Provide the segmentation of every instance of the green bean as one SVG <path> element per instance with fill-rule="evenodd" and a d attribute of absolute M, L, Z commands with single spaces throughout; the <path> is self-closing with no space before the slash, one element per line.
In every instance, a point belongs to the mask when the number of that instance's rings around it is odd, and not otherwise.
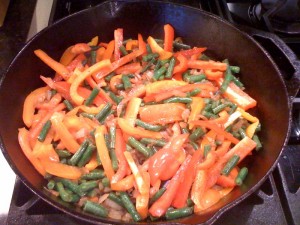
<path fill-rule="evenodd" d="M 187 206 L 190 207 L 194 205 L 194 203 L 191 198 L 188 198 L 187 201 Z"/>
<path fill-rule="evenodd" d="M 98 189 L 94 188 L 96 189 L 93 189 L 87 192 L 86 196 L 91 197 L 95 197 L 98 193 Z"/>
<path fill-rule="evenodd" d="M 262 144 L 259 138 L 255 133 L 252 138 L 254 142 L 255 140 L 256 144 L 256 149 L 255 147 L 256 151 L 258 151 L 262 148 Z"/>
<path fill-rule="evenodd" d="M 100 123 L 104 123 L 103 122 L 106 118 L 112 107 L 112 104 L 111 103 L 107 103 L 100 111 L 99 113 L 95 115 L 95 117 Z"/>
<path fill-rule="evenodd" d="M 223 103 L 221 104 L 220 104 L 212 109 L 213 113 L 216 114 L 220 113 L 221 111 L 225 109 L 228 105 L 229 104 Z"/>
<path fill-rule="evenodd" d="M 161 67 L 162 66 L 170 62 L 170 59 L 165 59 L 163 60 L 159 60 L 160 62 Z"/>
<path fill-rule="evenodd" d="M 175 64 L 176 61 L 174 57 L 172 57 L 169 64 L 165 77 L 166 78 L 171 78 L 174 70 Z"/>
<path fill-rule="evenodd" d="M 100 91 L 98 87 L 95 87 L 90 94 L 86 100 L 85 99 L 84 105 L 88 106 L 92 104 L 94 100 L 97 96 L 99 92 Z"/>
<path fill-rule="evenodd" d="M 47 188 L 50 190 L 53 190 L 54 189 L 56 184 L 54 180 L 50 179 L 52 180 L 49 180 L 47 184 Z"/>
<path fill-rule="evenodd" d="M 199 60 L 208 61 L 210 60 L 210 57 L 206 56 L 208 55 L 202 54 L 201 55 L 199 58 Z"/>
<path fill-rule="evenodd" d="M 79 186 L 79 189 L 83 192 L 87 192 L 97 187 L 98 187 L 98 182 L 93 180 L 94 181 L 87 181 L 83 183 L 82 182 Z"/>
<path fill-rule="evenodd" d="M 117 90 L 125 90 L 124 84 L 122 83 L 118 83 L 120 84 L 116 84 L 115 87 Z"/>
<path fill-rule="evenodd" d="M 202 111 L 202 115 L 208 118 L 218 118 L 218 116 L 208 111 L 204 110 Z"/>
<path fill-rule="evenodd" d="M 234 73 L 239 73 L 240 71 L 240 67 L 236 66 L 230 66 L 230 68 L 233 74 Z"/>
<path fill-rule="evenodd" d="M 185 82 L 190 75 L 191 77 L 190 70 L 187 70 L 187 71 L 183 73 L 182 78 Z"/>
<path fill-rule="evenodd" d="M 77 165 L 79 167 L 83 167 L 91 158 L 93 153 L 96 148 L 93 144 L 89 144 L 88 146 L 82 155 L 82 156 L 78 162 Z"/>
<path fill-rule="evenodd" d="M 83 196 L 86 194 L 80 189 L 79 185 L 75 183 L 70 180 L 61 178 L 59 178 L 58 181 L 60 182 L 67 188 L 73 192 L 77 194 L 82 197 Z"/>
<path fill-rule="evenodd" d="M 152 151 L 140 142 L 138 141 L 133 137 L 129 137 L 128 140 L 128 144 L 132 147 L 134 148 L 141 153 L 147 158 L 149 158 L 150 157 L 152 152 L 150 152 Z"/>
<path fill-rule="evenodd" d="M 53 178 L 53 175 L 50 174 L 46 172 L 45 176 L 44 174 L 44 179 L 47 179 L 48 180 Z"/>
<path fill-rule="evenodd" d="M 120 52 L 121 52 L 122 56 L 128 55 L 128 53 L 125 47 L 123 46 L 125 45 L 121 45 L 119 48 Z"/>
<path fill-rule="evenodd" d="M 70 101 L 66 99 L 63 101 L 63 102 L 68 110 L 71 111 L 73 108 L 74 110 L 74 107 Z"/>
<path fill-rule="evenodd" d="M 243 87 L 244 87 L 243 83 L 236 77 L 233 75 L 232 76 L 232 80 L 237 86 L 242 88 Z"/>
<path fill-rule="evenodd" d="M 139 141 L 143 144 L 148 145 L 153 145 L 161 147 L 164 147 L 166 143 L 166 141 L 162 139 L 157 139 L 147 138 L 143 138 Z"/>
<path fill-rule="evenodd" d="M 80 113 L 80 115 L 86 118 L 93 120 L 95 117 L 95 115 L 90 113 L 89 113 L 84 112 Z"/>
<path fill-rule="evenodd" d="M 107 82 L 110 82 L 111 78 L 117 74 L 114 72 L 112 72 L 110 73 L 106 76 L 105 76 L 104 80 Z"/>
<path fill-rule="evenodd" d="M 186 93 L 186 97 L 191 97 L 196 95 L 200 93 L 201 91 L 201 89 L 199 88 L 195 88 L 195 89 L 191 91 Z"/>
<path fill-rule="evenodd" d="M 115 148 L 116 136 L 116 128 L 115 126 L 111 126 L 109 129 L 110 141 L 110 143 L 108 147 L 111 148 Z"/>
<path fill-rule="evenodd" d="M 161 68 L 155 71 L 154 70 L 153 80 L 157 81 L 160 77 L 161 76 L 167 71 L 166 67 L 162 66 Z"/>
<path fill-rule="evenodd" d="M 166 214 L 165 215 L 166 219 L 169 220 L 177 219 L 179 218 L 186 217 L 193 214 L 194 208 L 192 207 L 183 207 L 185 208 L 175 209 L 167 210 Z"/>
<path fill-rule="evenodd" d="M 163 101 L 163 103 L 187 103 L 185 104 L 190 103 L 192 102 L 192 98 L 186 97 L 172 97 L 170 98 L 169 98 Z"/>
<path fill-rule="evenodd" d="M 57 92 L 57 90 L 53 89 L 50 90 L 51 94 L 51 99 Z"/>
<path fill-rule="evenodd" d="M 189 83 L 193 83 L 200 82 L 205 79 L 206 79 L 206 75 L 202 74 L 198 75 L 194 75 L 186 76 L 184 80 Z"/>
<path fill-rule="evenodd" d="M 124 89 L 127 90 L 131 88 L 132 86 L 130 79 L 128 75 L 122 75 L 122 79 L 121 77 L 124 87 Z"/>
<path fill-rule="evenodd" d="M 198 150 L 199 147 L 197 143 L 193 141 L 189 141 L 189 143 L 190 143 L 194 150 Z"/>
<path fill-rule="evenodd" d="M 232 132 L 232 134 L 235 138 L 240 139 L 241 139 L 241 136 L 239 132 Z"/>
<path fill-rule="evenodd" d="M 240 158 L 238 155 L 233 155 L 226 164 L 224 168 L 222 169 L 221 174 L 222 174 L 226 176 L 228 176 L 231 171 L 237 164 Z"/>
<path fill-rule="evenodd" d="M 189 137 L 189 138 L 191 141 L 195 141 L 197 140 L 205 134 L 205 131 L 200 127 L 199 127 L 195 129 Z"/>
<path fill-rule="evenodd" d="M 115 172 L 116 171 L 118 170 L 118 161 L 114 147 L 113 149 L 112 147 L 109 151 L 110 159 L 111 157 L 112 166 Z"/>
<path fill-rule="evenodd" d="M 117 196 L 114 192 L 110 192 L 108 196 L 109 199 L 113 201 L 119 205 L 123 207 L 123 205 L 122 201 L 119 196 Z"/>
<path fill-rule="evenodd" d="M 246 131 L 242 128 L 241 127 L 238 131 L 241 137 L 242 138 L 244 138 L 248 135 L 244 132 Z"/>
<path fill-rule="evenodd" d="M 69 161 L 71 166 L 72 164 L 73 166 L 77 165 L 77 164 L 85 151 L 89 144 L 89 141 L 86 139 L 81 145 L 79 148 L 70 159 Z"/>
<path fill-rule="evenodd" d="M 142 60 L 146 62 L 148 62 L 152 60 L 154 58 L 155 59 L 159 57 L 159 54 L 157 53 L 152 53 L 148 54 L 142 57 Z"/>
<path fill-rule="evenodd" d="M 232 104 L 230 109 L 228 113 L 231 115 L 231 114 L 235 112 L 238 106 L 236 105 L 238 104 Z"/>
<path fill-rule="evenodd" d="M 188 129 L 189 128 L 181 128 L 182 133 L 190 133 Z"/>
<path fill-rule="evenodd" d="M 219 100 L 215 100 L 214 102 L 213 100 L 211 104 L 212 108 L 212 112 L 213 110 L 213 109 L 221 104 L 221 101 Z"/>
<path fill-rule="evenodd" d="M 86 174 L 82 175 L 80 179 L 92 180 L 96 180 L 101 179 L 105 177 L 105 174 L 103 170 L 101 169 L 95 169 L 90 172 Z"/>
<path fill-rule="evenodd" d="M 106 208 L 99 204 L 91 201 L 87 200 L 84 205 L 83 210 L 83 211 L 93 214 L 97 216 L 103 217 L 107 217 L 108 215 L 108 210 Z"/>
<path fill-rule="evenodd" d="M 163 195 L 166 190 L 166 187 L 163 187 L 157 191 L 152 197 L 151 199 L 150 197 L 149 204 L 150 205 L 151 205 L 156 201 Z"/>
<path fill-rule="evenodd" d="M 135 122 L 136 125 L 143 128 L 147 130 L 155 131 L 159 131 L 165 128 L 164 126 L 158 125 L 150 124 L 138 119 L 136 119 Z"/>
<path fill-rule="evenodd" d="M 146 66 L 145 65 L 141 71 L 141 73 L 143 73 L 151 68 L 151 67 L 155 61 L 157 59 L 153 58 L 150 62 L 148 62 Z"/>
<path fill-rule="evenodd" d="M 257 128 L 256 126 L 255 132 L 257 132 L 261 131 L 261 123 L 258 123 Z"/>
<path fill-rule="evenodd" d="M 90 45 L 91 51 L 96 51 L 101 47 L 99 45 Z"/>
<path fill-rule="evenodd" d="M 179 50 L 182 49 L 186 50 L 191 49 L 191 46 L 185 44 L 175 41 L 173 41 L 173 47 Z"/>
<path fill-rule="evenodd" d="M 56 185 L 56 187 L 59 193 L 59 195 L 63 201 L 67 202 L 71 202 L 72 198 L 71 194 L 68 193 L 65 189 L 62 183 L 61 182 L 57 182 Z"/>
<path fill-rule="evenodd" d="M 235 180 L 235 183 L 239 186 L 241 186 L 242 185 L 244 180 L 246 177 L 248 173 L 248 169 L 247 167 L 243 167 L 239 172 Z"/>
<path fill-rule="evenodd" d="M 67 158 L 61 158 L 60 161 L 60 163 L 64 164 L 68 164 L 68 162 Z"/>
<path fill-rule="evenodd" d="M 221 85 L 220 89 L 221 93 L 224 93 L 226 90 L 228 86 L 232 80 L 233 74 L 232 76 L 231 70 L 229 65 L 229 61 L 227 59 L 223 61 L 223 62 L 227 64 L 227 68 L 225 73 L 225 77 L 222 84 Z"/>
<path fill-rule="evenodd" d="M 120 97 L 116 96 L 113 92 L 109 92 L 109 95 L 112 100 L 117 104 L 118 104 L 122 101 L 123 97 L 121 95 Z"/>
<path fill-rule="evenodd" d="M 96 57 L 97 57 L 97 53 L 96 50 L 92 50 L 90 53 L 90 64 L 93 65 L 97 62 Z"/>
<path fill-rule="evenodd" d="M 126 192 L 120 192 L 120 197 L 122 202 L 124 206 L 135 222 L 139 222 L 138 221 L 142 220 L 141 216 L 140 216 L 135 207 L 131 201 L 130 198 Z"/>
<path fill-rule="evenodd" d="M 102 183 L 104 187 L 110 187 L 110 182 L 108 178 L 106 177 L 104 177 L 101 182 Z"/>
<path fill-rule="evenodd" d="M 45 139 L 51 127 L 51 122 L 49 119 L 44 125 L 42 128 L 42 129 L 37 139 L 41 142 L 43 142 Z"/>
<path fill-rule="evenodd" d="M 148 54 L 149 54 L 153 53 L 151 48 L 149 44 L 146 44 L 146 49 Z"/>
<path fill-rule="evenodd" d="M 206 158 L 208 154 L 211 150 L 211 145 L 204 145 L 204 157 Z"/>

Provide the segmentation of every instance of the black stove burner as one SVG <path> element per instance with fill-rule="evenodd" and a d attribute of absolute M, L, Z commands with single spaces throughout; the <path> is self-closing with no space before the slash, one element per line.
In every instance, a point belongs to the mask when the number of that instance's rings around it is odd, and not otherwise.
<path fill-rule="evenodd" d="M 300 195 L 299 191 L 300 181 L 300 94 L 293 101 L 293 118 L 291 134 L 288 145 L 284 148 L 282 156 L 275 171 L 271 174 L 258 191 L 250 196 L 243 202 L 224 213 L 214 224 L 219 224 L 228 225 L 233 223 L 243 225 L 247 224 L 286 225 L 295 225 L 300 223 Z M 238 25 L 248 25 L 250 30 L 254 28 L 266 31 L 276 32 L 283 31 L 278 29 L 279 24 L 274 25 L 278 18 L 285 13 L 281 10 L 289 4 L 297 2 L 292 0 L 280 0 L 275 4 L 276 1 L 256 0 L 232 0 L 228 1 L 222 0 L 190 0 L 186 1 L 182 0 L 177 0 L 173 1 L 169 1 L 188 5 L 199 8 L 213 13 L 229 21 Z M 14 191 L 9 213 L 7 220 L 7 224 L 12 225 L 20 224 L 21 220 L 23 225 L 47 224 L 73 224 L 75 225 L 88 224 L 63 213 L 49 205 L 37 197 L 28 189 L 24 185 L 21 181 L 17 180 Z M 289 55 L 283 52 L 278 46 L 273 38 L 278 39 L 276 35 L 257 35 L 252 35 L 268 52 L 272 57 L 278 66 L 285 79 L 289 80 L 294 73 L 295 69 L 289 59 Z M 49 22 L 50 25 L 57 20 L 80 10 L 97 5 L 104 1 L 100 0 L 54 0 L 53 6 Z M 290 36 L 290 32 L 280 32 L 281 39 L 299 56 L 300 50 L 300 36 Z M 283 29 L 290 29 L 290 26 L 285 25 L 287 20 L 291 26 L 290 18 L 286 17 L 286 21 L 280 22 Z M 293 91 L 295 94 L 299 89 L 299 84 L 295 83 Z"/>

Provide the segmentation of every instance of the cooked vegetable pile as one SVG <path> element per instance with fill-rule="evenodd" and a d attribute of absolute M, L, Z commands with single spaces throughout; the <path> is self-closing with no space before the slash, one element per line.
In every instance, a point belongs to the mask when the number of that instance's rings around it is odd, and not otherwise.
<path fill-rule="evenodd" d="M 66 49 L 58 62 L 39 49 L 33 53 L 56 72 L 53 78 L 41 76 L 46 85 L 31 92 L 25 99 L 23 111 L 23 120 L 26 126 L 19 129 L 18 140 L 23 152 L 38 172 L 47 179 L 46 189 L 64 201 L 82 208 L 86 213 L 126 221 L 136 221 L 164 219 L 174 219 L 188 216 L 194 213 L 200 214 L 232 191 L 234 187 L 242 185 L 249 169 L 241 167 L 239 163 L 255 149 L 259 150 L 262 146 L 257 134 L 261 128 L 259 119 L 246 112 L 257 105 L 256 101 L 245 92 L 243 84 L 235 75 L 240 72 L 240 67 L 230 65 L 228 60 L 215 61 L 204 54 L 206 47 L 191 47 L 183 43 L 180 38 L 174 38 L 174 28 L 168 24 L 164 26 L 164 39 L 155 39 L 149 35 L 146 42 L 140 33 L 137 38 L 123 40 L 123 29 L 119 28 L 114 31 L 114 39 L 107 43 L 99 42 L 97 36 L 88 43 L 78 43 Z"/>

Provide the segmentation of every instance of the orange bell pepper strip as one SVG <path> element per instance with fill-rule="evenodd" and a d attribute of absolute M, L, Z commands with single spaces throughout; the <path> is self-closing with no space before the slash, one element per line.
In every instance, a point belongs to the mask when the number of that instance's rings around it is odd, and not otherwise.
<path fill-rule="evenodd" d="M 117 28 L 119 29 L 114 30 L 114 37 L 115 43 L 114 54 L 114 58 L 115 60 L 119 60 L 121 56 L 120 47 L 122 45 L 123 41 L 123 29 L 121 28 Z"/>
<path fill-rule="evenodd" d="M 103 60 L 104 54 L 106 49 L 104 47 L 100 47 L 96 52 L 96 61 L 98 62 L 102 60 Z"/>
<path fill-rule="evenodd" d="M 146 45 L 146 44 L 143 39 L 142 35 L 139 33 L 138 36 L 138 43 L 139 49 L 142 53 L 143 54 L 147 52 Z"/>
<path fill-rule="evenodd" d="M 202 162 L 197 165 L 197 169 L 206 170 L 213 166 L 217 159 L 217 156 L 215 152 L 211 151 L 210 151 L 203 162 Z"/>
<path fill-rule="evenodd" d="M 77 180 L 78 179 L 84 174 L 88 172 L 85 168 L 81 168 L 74 166 L 67 165 L 59 162 L 55 162 L 46 160 L 45 159 L 42 163 L 47 173 L 48 173 L 55 176 L 67 179 Z"/>
<path fill-rule="evenodd" d="M 218 156 L 219 158 L 226 154 L 227 151 L 229 150 L 231 143 L 230 141 L 225 141 L 227 140 L 223 141 L 221 145 L 218 147 L 217 148 L 215 152 Z"/>
<path fill-rule="evenodd" d="M 105 60 L 106 59 L 111 60 L 115 46 L 115 41 L 113 40 L 109 42 L 103 55 L 103 58 L 101 59 Z"/>
<path fill-rule="evenodd" d="M 116 183 L 118 182 L 125 177 L 128 172 L 129 168 L 126 159 L 124 155 L 124 153 L 126 150 L 126 143 L 123 137 L 123 135 L 121 129 L 117 128 L 116 131 L 116 137 L 115 150 L 118 161 L 118 169 L 116 173 L 112 178 L 111 183 Z"/>
<path fill-rule="evenodd" d="M 127 64 L 123 66 L 122 66 L 115 70 L 116 74 L 120 74 L 135 73 L 141 69 L 142 67 L 139 62 L 134 62 L 132 63 Z"/>
<path fill-rule="evenodd" d="M 67 48 L 62 55 L 59 62 L 63 65 L 66 66 L 70 64 L 76 56 L 76 54 L 75 54 L 71 51 L 73 47 L 74 46 L 71 46 Z"/>
<path fill-rule="evenodd" d="M 161 197 L 156 201 L 153 204 L 149 210 L 149 212 L 152 216 L 156 217 L 160 217 L 165 214 L 167 210 L 171 205 L 178 190 L 179 184 L 183 181 L 184 177 L 183 176 L 186 169 L 191 159 L 191 156 L 187 156 L 186 160 L 185 160 L 169 183 L 168 184 L 167 189 Z"/>
<path fill-rule="evenodd" d="M 95 134 L 95 138 L 97 150 L 101 162 L 104 169 L 104 171 L 108 179 L 111 181 L 115 173 L 114 172 L 109 154 L 104 137 L 105 128 L 104 126 L 100 126 L 96 128 Z"/>
<path fill-rule="evenodd" d="M 219 118 L 214 119 L 210 119 L 210 121 L 215 123 L 218 124 L 223 125 L 228 121 L 229 117 L 230 116 L 226 110 L 221 111 L 218 115 L 219 115 Z"/>
<path fill-rule="evenodd" d="M 128 51 L 134 50 L 133 49 L 134 47 L 138 47 L 138 40 L 128 40 L 126 43 L 125 49 Z"/>
<path fill-rule="evenodd" d="M 257 101 L 250 96 L 240 88 L 232 82 L 230 82 L 230 83 L 226 90 L 223 94 L 226 97 L 230 100 L 235 103 L 245 111 L 256 106 L 257 105 Z M 223 81 L 223 79 L 219 79 L 218 82 L 219 85 L 221 85 Z"/>
<path fill-rule="evenodd" d="M 130 124 L 130 125 L 134 127 L 135 123 L 135 121 L 139 112 L 141 102 L 143 101 L 141 100 L 143 99 L 134 97 L 128 102 L 124 117 Z"/>
<path fill-rule="evenodd" d="M 111 64 L 109 60 L 104 60 L 95 64 L 87 69 L 77 77 L 75 79 L 71 85 L 70 88 L 70 94 L 71 98 L 75 104 L 80 105 L 83 103 L 84 99 L 83 97 L 79 95 L 77 90 L 78 90 L 79 85 L 88 77 L 92 75 L 94 73 L 104 68 L 111 68 Z"/>
<path fill-rule="evenodd" d="M 221 195 L 219 191 L 214 189 L 207 189 L 204 193 L 201 200 L 201 207 L 194 207 L 194 212 L 197 214 L 201 214 L 201 211 L 205 210 L 214 205 L 221 200 Z"/>
<path fill-rule="evenodd" d="M 147 189 L 144 194 L 140 193 L 138 194 L 136 198 L 136 207 L 137 211 L 144 220 L 148 215 L 148 206 L 150 195 L 150 180 L 149 173 L 148 173 L 144 171 L 142 173 L 144 181 L 146 185 Z"/>
<path fill-rule="evenodd" d="M 87 52 L 91 50 L 91 47 L 86 43 L 78 43 L 74 45 L 70 51 L 71 51 L 71 53 L 75 54 L 75 55 Z"/>
<path fill-rule="evenodd" d="M 188 58 L 192 57 L 194 55 L 198 55 L 203 52 L 208 48 L 204 47 L 202 48 L 198 47 L 193 47 L 195 48 L 185 50 L 181 50 L 177 52 L 173 55 L 177 56 L 181 55 L 180 54 L 185 57 Z"/>
<path fill-rule="evenodd" d="M 118 118 L 117 121 L 119 126 L 123 132 L 124 133 L 139 139 L 144 137 L 145 138 L 153 138 L 158 139 L 162 138 L 162 135 L 158 132 L 150 131 L 137 127 L 132 127 L 131 125 L 126 119 L 122 118 Z"/>
<path fill-rule="evenodd" d="M 154 53 L 158 53 L 159 55 L 159 59 L 163 60 L 172 57 L 173 53 L 169 51 L 165 51 L 162 47 L 160 47 L 153 37 L 149 36 L 147 40 L 148 44 L 150 45 L 151 49 Z"/>
<path fill-rule="evenodd" d="M 222 175 L 218 177 L 216 184 L 225 188 L 235 187 L 236 185 L 235 180 L 238 174 L 238 172 L 237 167 L 234 167 L 231 171 L 228 176 Z"/>
<path fill-rule="evenodd" d="M 226 71 L 227 65 L 226 63 L 223 63 L 210 60 L 211 61 L 194 60 L 189 60 L 188 63 L 188 68 L 197 69 L 201 69 L 205 70 L 209 69 L 213 70 Z"/>
<path fill-rule="evenodd" d="M 186 71 L 188 68 L 188 59 L 184 56 L 181 54 L 177 54 L 179 55 L 175 58 L 179 61 L 179 64 L 177 65 L 175 65 L 173 72 L 173 74 L 181 73 Z"/>
<path fill-rule="evenodd" d="M 46 64 L 57 73 L 65 79 L 69 79 L 67 78 L 71 75 L 70 74 L 67 68 L 62 64 L 56 61 L 48 55 L 43 51 L 40 49 L 34 51 L 35 55 L 38 57 Z"/>
<path fill-rule="evenodd" d="M 208 179 L 208 175 L 206 170 L 200 170 L 200 169 L 196 171 L 196 176 L 194 182 L 192 186 L 191 194 L 191 198 L 195 205 L 194 208 L 194 212 L 196 213 L 202 210 L 203 208 L 202 203 L 202 199 L 206 190 L 207 190 L 206 185 Z"/>
<path fill-rule="evenodd" d="M 51 89 L 48 87 L 41 87 L 31 92 L 26 98 L 24 102 L 23 108 L 23 112 L 22 117 L 23 115 L 23 121 L 27 127 L 31 127 L 33 120 L 35 112 L 35 107 L 37 103 L 38 103 L 40 99 L 46 99 L 48 89 L 49 90 Z"/>
<path fill-rule="evenodd" d="M 97 153 L 94 153 L 89 161 L 84 167 L 89 171 L 91 171 L 97 168 L 99 164 L 98 165 L 97 157 Z"/>
<path fill-rule="evenodd" d="M 162 81 L 158 81 L 151 83 L 147 84 L 146 87 L 146 96 L 149 95 L 156 93 L 160 93 L 167 90 L 182 86 L 189 84 L 183 81 L 169 80 L 164 80 Z"/>
<path fill-rule="evenodd" d="M 43 165 L 39 159 L 35 157 L 30 146 L 28 134 L 29 134 L 26 128 L 20 128 L 18 134 L 18 141 L 22 150 L 24 154 L 34 167 L 42 176 L 44 176 L 46 175 L 46 171 L 43 166 Z"/>
<path fill-rule="evenodd" d="M 192 102 L 190 106 L 191 108 L 191 112 L 188 119 L 189 129 L 191 129 L 193 128 L 193 124 L 190 124 L 190 122 L 199 119 L 197 118 L 198 116 L 201 112 L 205 105 L 203 98 L 199 97 L 192 97 Z"/>
<path fill-rule="evenodd" d="M 223 77 L 224 75 L 224 73 L 220 71 L 214 71 L 210 69 L 206 69 L 208 70 L 204 70 L 204 74 L 205 74 L 207 79 L 210 80 L 216 80 Z"/>
<path fill-rule="evenodd" d="M 72 135 L 62 121 L 64 116 L 60 113 L 55 112 L 52 116 L 51 119 L 52 126 L 54 129 L 58 134 L 62 142 L 65 146 L 71 153 L 75 153 L 79 148 L 80 146 Z"/>
<path fill-rule="evenodd" d="M 174 34 L 174 29 L 170 24 L 166 24 L 165 26 L 164 24 L 164 51 L 171 52 L 172 52 L 173 48 Z"/>
<path fill-rule="evenodd" d="M 201 126 L 214 130 L 217 134 L 221 134 L 225 136 L 225 138 L 229 140 L 230 141 L 235 144 L 239 143 L 239 140 L 236 138 L 231 134 L 227 132 L 223 129 L 220 127 L 215 123 L 211 121 L 197 120 L 199 121 L 192 121 L 191 124 L 193 124 L 197 126 Z"/>
<path fill-rule="evenodd" d="M 259 123 L 259 121 L 256 122 L 251 124 L 247 127 L 245 133 L 246 131 L 247 136 L 250 138 L 252 138 L 254 134 Z"/>
<path fill-rule="evenodd" d="M 56 162 L 59 162 L 59 157 L 57 153 L 54 149 L 52 144 L 50 143 L 52 142 L 48 143 L 41 142 L 37 141 L 35 145 L 32 151 L 32 152 L 34 156 L 42 161 L 44 160 L 48 160 Z"/>
<path fill-rule="evenodd" d="M 118 75 L 116 75 L 112 77 L 109 83 L 110 87 L 113 92 L 117 93 L 118 89 L 117 91 L 116 85 L 121 84 L 122 82 L 122 74 Z"/>
<path fill-rule="evenodd" d="M 100 37 L 96 36 L 92 38 L 90 42 L 88 42 L 88 45 L 91 46 L 96 46 L 98 44 L 99 38 Z"/>
<path fill-rule="evenodd" d="M 134 186 L 135 180 L 134 176 L 133 175 L 132 173 L 131 175 L 127 176 L 121 180 L 115 183 L 111 183 L 111 189 L 115 191 L 126 191 L 130 189 Z"/>
<path fill-rule="evenodd" d="M 184 104 L 180 103 L 164 103 L 166 104 L 147 105 L 143 107 L 140 108 L 139 113 L 141 120 L 155 124 L 159 123 L 160 124 L 172 123 L 176 121 L 180 121 L 183 120 L 182 115 L 183 112 L 186 108 Z"/>

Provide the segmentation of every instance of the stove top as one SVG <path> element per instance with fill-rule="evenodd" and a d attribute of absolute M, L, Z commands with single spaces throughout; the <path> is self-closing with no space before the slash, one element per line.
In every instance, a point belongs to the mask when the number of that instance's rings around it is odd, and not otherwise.
<path fill-rule="evenodd" d="M 250 196 L 236 207 L 234 207 L 223 214 L 214 224 L 230 225 L 234 220 L 236 224 L 244 225 L 257 224 L 265 224 L 271 225 L 280 224 L 295 225 L 300 223 L 300 197 L 299 193 L 300 179 L 300 104 L 299 83 L 295 83 L 292 92 L 297 96 L 291 99 L 293 102 L 293 116 L 292 127 L 289 142 L 284 148 L 283 153 L 275 170 L 271 174 L 258 191 Z M 246 30 L 251 32 L 259 30 L 258 35 L 252 35 L 269 53 L 277 64 L 285 79 L 292 79 L 293 74 L 297 72 L 288 57 L 300 56 L 300 28 L 296 29 L 300 18 L 288 18 L 279 25 L 278 18 L 282 18 L 286 10 L 297 1 L 287 0 L 274 1 L 254 0 L 232 0 L 228 1 L 222 0 L 186 0 L 166 1 L 169 2 L 174 2 L 199 8 L 213 13 L 239 26 L 243 29 L 246 25 Z M 50 206 L 27 189 L 25 185 L 17 179 L 15 185 L 13 195 L 7 220 L 7 224 L 26 224 L 30 225 L 41 224 L 70 224 L 81 225 L 86 223 L 65 214 Z M 61 18 L 86 8 L 94 6 L 102 2 L 98 0 L 54 0 L 49 22 L 51 24 Z M 287 45 L 294 51 L 287 54 L 281 50 L 283 45 Z M 293 25 L 293 32 L 290 32 L 290 25 Z M 285 26 L 285 22 L 290 24 Z"/>

